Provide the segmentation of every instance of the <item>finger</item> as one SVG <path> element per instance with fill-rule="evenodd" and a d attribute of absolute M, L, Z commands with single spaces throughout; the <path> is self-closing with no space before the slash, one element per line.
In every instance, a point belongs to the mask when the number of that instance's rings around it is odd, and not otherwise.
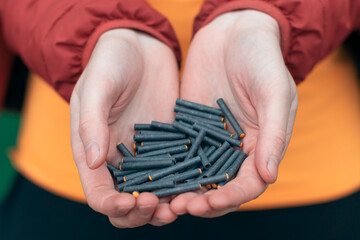
<path fill-rule="evenodd" d="M 296 97 L 292 104 L 291 105 L 289 116 L 287 129 L 286 136 L 286 144 L 288 145 L 290 141 L 291 138 L 296 116 L 297 108 L 298 103 L 297 96 Z M 284 153 L 283 156 L 284 158 Z"/>
<path fill-rule="evenodd" d="M 79 92 L 80 104 L 80 124 L 79 133 L 85 149 L 87 165 L 91 168 L 95 168 L 101 165 L 105 160 L 108 152 L 109 144 L 109 137 L 108 118 L 110 109 L 114 103 L 113 99 L 112 99 L 115 94 L 111 91 L 111 83 L 113 82 L 108 79 L 102 79 L 105 77 L 98 74 L 89 68 L 90 69 L 86 69 L 80 80 L 81 82 L 77 88 Z M 100 78 L 103 84 L 99 84 Z M 91 64 L 87 65 L 91 67 Z"/>
<path fill-rule="evenodd" d="M 171 209 L 169 204 L 167 203 L 163 203 L 158 205 L 150 222 L 151 225 L 158 226 L 162 226 L 170 223 L 176 220 L 177 218 L 177 214 L 174 213 Z"/>
<path fill-rule="evenodd" d="M 212 210 L 208 201 L 207 197 L 204 196 L 206 195 L 198 195 L 189 200 L 189 201 L 186 207 L 188 213 L 195 216 L 202 216 L 211 211 Z"/>
<path fill-rule="evenodd" d="M 153 214 L 159 202 L 159 200 L 157 197 L 150 193 L 144 192 L 146 193 L 141 193 L 137 198 L 137 202 L 136 207 L 134 213 L 135 215 L 139 215 L 143 220 L 143 222 L 148 222 Z"/>
<path fill-rule="evenodd" d="M 296 87 L 294 83 L 292 87 L 293 90 L 292 95 L 292 98 L 293 96 L 292 102 L 290 107 L 288 124 L 287 129 L 286 143 L 289 144 L 293 129 L 295 121 L 297 109 L 298 107 L 298 96 Z M 290 74 L 291 73 L 288 73 L 289 79 L 293 81 L 294 82 Z"/>
<path fill-rule="evenodd" d="M 273 183 L 276 181 L 278 172 L 278 166 L 285 152 L 287 145 L 286 136 L 287 138 L 287 132 L 291 102 L 290 90 L 286 88 L 274 94 L 269 93 L 264 93 L 268 95 L 262 97 L 263 101 L 256 107 L 259 120 L 259 133 L 255 148 L 255 157 L 256 167 L 263 180 L 268 183 Z"/>
<path fill-rule="evenodd" d="M 96 211 L 106 215 L 119 217 L 127 214 L 131 209 L 135 207 L 136 200 L 132 195 L 124 193 L 118 193 L 114 188 L 113 181 L 107 168 L 105 162 L 98 168 L 94 170 L 89 168 L 86 162 L 85 150 L 78 131 L 80 118 L 79 113 L 79 98 L 75 92 L 71 99 L 70 106 L 71 128 L 71 143 L 74 159 L 77 166 L 84 192 L 89 205 L 92 208 Z"/>
<path fill-rule="evenodd" d="M 240 205 L 244 203 L 254 199 L 264 192 L 266 185 L 262 180 L 257 178 L 253 176 L 242 176 L 244 177 L 239 177 L 231 181 L 216 191 L 212 191 L 207 197 L 210 205 L 212 209 L 219 210 L 228 208 L 232 209 L 236 209 L 240 207 Z"/>
<path fill-rule="evenodd" d="M 158 198 L 154 195 L 150 193 L 141 193 L 137 198 L 136 204 L 135 208 L 130 211 L 127 215 L 119 218 L 111 218 L 110 220 L 113 225 L 119 228 L 132 228 L 144 225 L 150 222 L 155 210 L 157 207 L 159 202 Z"/>
<path fill-rule="evenodd" d="M 89 168 L 85 161 L 85 154 L 83 154 L 83 160 L 76 161 L 82 184 L 87 201 L 90 207 L 96 211 L 111 217 L 118 217 L 126 215 L 128 212 L 134 208 L 136 204 L 136 200 L 131 194 L 125 193 L 120 193 L 115 190 L 113 181 L 107 168 L 105 162 L 98 168 L 93 170 Z"/>
<path fill-rule="evenodd" d="M 205 194 L 192 199 L 188 204 L 187 208 L 190 214 L 203 217 L 217 217 L 236 210 L 240 207 L 240 205 L 256 198 L 265 191 L 266 185 L 257 172 L 254 161 L 254 156 L 250 155 L 245 161 L 240 170 L 240 172 L 237 177 L 218 189 L 209 191 Z"/>
<path fill-rule="evenodd" d="M 219 210 L 211 208 L 211 205 L 210 205 L 206 196 L 198 196 L 192 201 L 199 204 L 193 204 L 189 205 L 189 213 L 192 215 L 200 217 L 208 218 L 212 218 L 222 216 L 230 212 L 237 210 L 236 206 L 232 208 L 228 207 L 223 209 L 219 209 Z M 209 194 L 210 193 L 216 190 L 210 190 Z M 197 207 L 200 206 L 200 208 Z"/>
<path fill-rule="evenodd" d="M 196 216 L 203 217 L 211 218 L 221 216 L 226 214 L 230 212 L 236 211 L 240 206 L 242 204 L 255 198 L 262 193 L 265 189 L 261 189 L 251 190 L 243 187 L 239 184 L 242 184 L 247 181 L 243 179 L 243 180 L 238 183 L 229 183 L 225 186 L 217 190 L 211 190 L 204 195 L 200 195 L 192 199 L 189 203 L 187 207 L 189 214 Z M 254 194 L 250 193 L 254 191 Z"/>
<path fill-rule="evenodd" d="M 181 194 L 177 196 L 171 201 L 170 206 L 172 211 L 178 215 L 182 215 L 187 213 L 187 206 L 191 199 L 192 199 L 204 193 L 201 192 L 199 191 L 196 192 L 189 192 Z"/>

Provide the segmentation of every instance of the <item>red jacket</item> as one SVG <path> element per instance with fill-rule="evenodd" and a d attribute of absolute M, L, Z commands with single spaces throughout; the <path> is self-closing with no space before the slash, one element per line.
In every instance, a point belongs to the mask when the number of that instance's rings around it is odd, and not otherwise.
<path fill-rule="evenodd" d="M 59 93 L 62 97 L 69 101 L 74 86 L 86 64 L 97 41 L 101 34 L 108 30 L 121 27 L 132 28 L 147 32 L 165 43 L 171 48 L 179 61 L 181 61 L 181 54 L 176 37 L 167 19 L 153 9 L 144 0 L 64 0 L 60 1 L 50 0 L 16 0 L 0 0 L 0 28 L 3 38 L 0 34 L 0 102 L 4 93 L 9 66 L 4 64 L 10 61 L 9 49 L 20 56 L 30 69 L 48 81 Z M 208 23 L 218 15 L 230 11 L 244 9 L 252 9 L 264 12 L 268 14 L 278 21 L 280 27 L 282 39 L 281 45 L 286 65 L 296 81 L 301 82 L 311 70 L 315 64 L 323 58 L 336 47 L 354 30 L 360 28 L 360 0 L 328 0 L 324 1 L 304 0 L 205 0 L 203 6 L 194 23 L 194 32 Z M 3 47 L 5 40 L 7 47 Z"/>

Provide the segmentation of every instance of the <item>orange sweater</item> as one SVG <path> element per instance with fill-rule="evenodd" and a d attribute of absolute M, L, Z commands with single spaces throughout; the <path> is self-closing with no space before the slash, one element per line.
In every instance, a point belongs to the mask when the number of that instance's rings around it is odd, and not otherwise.
<path fill-rule="evenodd" d="M 280 166 L 278 181 L 269 187 L 267 191 L 257 199 L 243 205 L 242 209 L 261 209 L 304 205 L 328 201 L 345 196 L 360 189 L 360 119 L 359 92 L 354 65 L 349 56 L 340 48 L 317 66 L 304 82 L 298 86 L 299 98 L 299 108 L 291 142 L 285 157 Z M 28 178 L 40 186 L 58 195 L 74 200 L 84 202 L 85 200 L 76 168 L 72 158 L 70 139 L 69 106 L 50 86 L 37 76 L 32 75 L 29 86 L 18 145 L 12 156 L 17 169 Z M 168 18 L 173 25 L 183 51 L 183 59 L 186 59 L 186 54 L 191 38 L 193 18 L 200 8 L 202 0 L 150 0 L 149 3 Z"/>

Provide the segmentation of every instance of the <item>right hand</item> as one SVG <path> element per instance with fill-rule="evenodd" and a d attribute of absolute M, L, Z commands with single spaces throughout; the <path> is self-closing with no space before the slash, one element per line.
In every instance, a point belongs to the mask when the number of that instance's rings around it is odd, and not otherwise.
<path fill-rule="evenodd" d="M 128 228 L 140 226 L 148 223 L 159 226 L 173 221 L 178 217 L 169 208 L 169 199 L 162 199 L 160 203 L 157 197 L 150 193 L 142 193 L 135 199 L 131 194 L 119 192 L 115 190 L 113 181 L 106 166 L 107 161 L 116 167 L 121 157 L 116 147 L 117 142 L 122 141 L 129 147 L 132 141 L 131 137 L 134 133 L 133 128 L 133 123 L 148 123 L 153 120 L 171 123 L 174 118 L 172 114 L 175 101 L 179 96 L 179 84 L 177 63 L 173 53 L 165 44 L 146 34 L 127 29 L 115 29 L 104 33 L 97 42 L 87 66 L 78 81 L 72 94 L 70 103 L 71 121 L 71 143 L 75 162 L 77 166 L 86 198 L 90 207 L 99 212 L 108 216 L 113 225 L 120 228 Z"/>

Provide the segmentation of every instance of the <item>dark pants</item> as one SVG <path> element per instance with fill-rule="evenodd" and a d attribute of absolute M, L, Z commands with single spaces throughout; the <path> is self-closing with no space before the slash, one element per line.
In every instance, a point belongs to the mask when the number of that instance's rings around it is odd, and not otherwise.
<path fill-rule="evenodd" d="M 312 206 L 273 210 L 240 212 L 232 213 L 222 217 L 213 219 L 205 219 L 188 216 L 182 216 L 172 224 L 161 227 L 145 226 L 133 229 L 117 229 L 110 224 L 107 217 L 95 212 L 86 205 L 70 201 L 57 196 L 43 190 L 19 175 L 13 187 L 12 191 L 2 204 L 0 210 L 0 239 L 4 240 L 59 239 L 75 240 L 110 239 L 127 239 L 131 240 L 144 239 L 150 240 L 154 239 L 181 240 L 202 239 L 300 239 L 360 239 L 360 192 L 354 194 L 341 200 Z"/>

